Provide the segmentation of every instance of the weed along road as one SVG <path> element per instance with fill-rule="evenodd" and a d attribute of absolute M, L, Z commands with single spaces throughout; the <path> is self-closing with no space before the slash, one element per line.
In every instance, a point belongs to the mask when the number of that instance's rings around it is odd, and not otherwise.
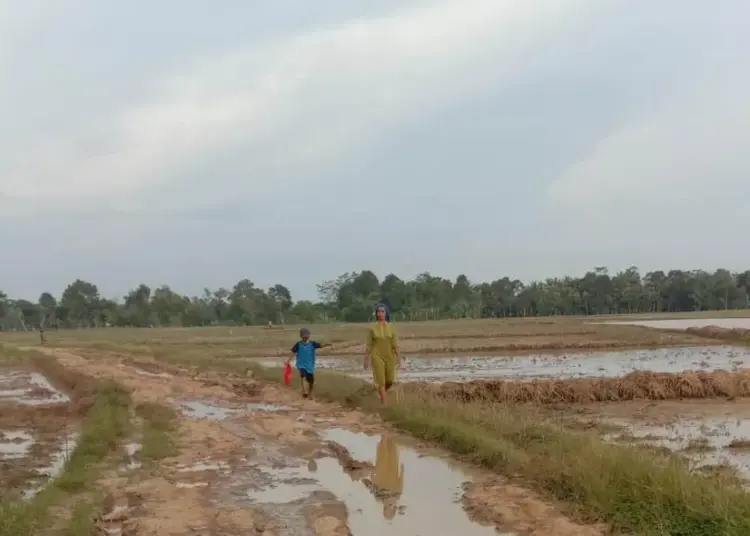
<path fill-rule="evenodd" d="M 110 496 L 109 509 L 97 522 L 110 533 L 159 535 L 214 534 L 319 535 L 375 535 L 390 531 L 400 534 L 526 535 L 531 534 L 593 535 L 602 533 L 595 527 L 577 524 L 529 490 L 510 484 L 497 475 L 450 460 L 443 452 L 409 441 L 375 416 L 323 402 L 300 400 L 295 391 L 220 372 L 197 373 L 144 359 L 137 360 L 50 348 L 44 352 L 67 370 L 92 378 L 117 382 L 129 391 L 138 415 L 119 466 L 103 474 L 97 482 Z"/>

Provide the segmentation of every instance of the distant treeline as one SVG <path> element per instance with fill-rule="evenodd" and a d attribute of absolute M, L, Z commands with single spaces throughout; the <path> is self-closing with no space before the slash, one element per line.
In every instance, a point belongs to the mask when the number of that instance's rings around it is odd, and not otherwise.
<path fill-rule="evenodd" d="M 117 301 L 101 296 L 96 284 L 78 279 L 66 287 L 59 299 L 47 291 L 36 300 L 12 299 L 0 290 L 0 327 L 5 330 L 92 327 L 108 325 L 144 327 L 155 326 L 255 325 L 269 323 L 363 322 L 372 318 L 374 304 L 382 301 L 387 304 L 395 321 L 525 316 L 615 314 L 620 313 L 698 311 L 747 308 L 750 289 L 750 269 L 739 274 L 720 269 L 712 273 L 699 270 L 652 271 L 642 276 L 636 266 L 612 275 L 603 267 L 597 267 L 579 278 L 566 276 L 527 283 L 504 277 L 491 282 L 473 283 L 463 274 L 452 280 L 424 273 L 411 280 L 404 280 L 391 273 L 381 281 L 372 271 L 347 273 L 318 285 L 319 302 L 294 301 L 287 287 L 279 283 L 266 290 L 257 287 L 248 279 L 240 280 L 232 289 L 205 290 L 201 296 L 184 296 L 165 285 L 155 289 L 143 284 L 130 291 L 123 300 Z"/>

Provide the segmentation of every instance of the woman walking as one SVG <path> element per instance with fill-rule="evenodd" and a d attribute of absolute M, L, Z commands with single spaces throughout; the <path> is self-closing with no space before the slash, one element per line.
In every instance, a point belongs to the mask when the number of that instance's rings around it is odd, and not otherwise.
<path fill-rule="evenodd" d="M 367 338 L 367 349 L 364 361 L 364 368 L 372 367 L 373 380 L 378 392 L 381 402 L 386 403 L 387 393 L 395 382 L 396 369 L 400 361 L 397 334 L 394 326 L 390 324 L 388 311 L 384 305 L 379 304 L 376 309 L 376 322 L 369 327 Z"/>

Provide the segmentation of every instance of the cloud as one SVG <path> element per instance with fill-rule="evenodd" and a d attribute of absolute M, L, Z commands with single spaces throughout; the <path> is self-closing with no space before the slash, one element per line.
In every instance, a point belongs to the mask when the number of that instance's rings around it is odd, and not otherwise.
<path fill-rule="evenodd" d="M 712 41 L 703 43 L 703 54 L 693 56 L 689 71 L 676 79 L 657 106 L 647 108 L 617 125 L 609 134 L 590 146 L 583 156 L 568 167 L 549 186 L 547 193 L 549 201 L 564 209 L 586 209 L 582 217 L 612 217 L 612 210 L 638 206 L 645 213 L 647 208 L 676 206 L 683 209 L 718 197 L 728 201 L 739 189 L 750 192 L 747 174 L 750 169 L 750 102 L 746 99 L 750 88 L 750 66 L 742 56 L 741 50 L 747 50 L 748 40 L 724 25 L 725 34 L 714 34 Z"/>
<path fill-rule="evenodd" d="M 14 198 L 66 199 L 67 203 L 107 202 L 110 206 L 128 208 L 169 204 L 201 203 L 246 195 L 260 195 L 305 181 L 310 170 L 388 128 L 411 120 L 452 101 L 518 75 L 536 46 L 560 35 L 585 18 L 591 3 L 553 0 L 541 4 L 519 1 L 478 0 L 470 3 L 455 0 L 430 3 L 403 9 L 385 17 L 349 21 L 274 41 L 232 49 L 185 64 L 153 85 L 151 96 L 130 107 L 85 125 L 85 131 L 37 141 L 0 181 L 3 193 Z M 210 157 L 232 150 L 246 155 L 218 182 L 209 176 L 173 196 L 150 200 L 141 194 L 174 185 L 179 177 L 199 167 Z M 287 185 L 263 179 L 281 168 L 286 172 Z"/>

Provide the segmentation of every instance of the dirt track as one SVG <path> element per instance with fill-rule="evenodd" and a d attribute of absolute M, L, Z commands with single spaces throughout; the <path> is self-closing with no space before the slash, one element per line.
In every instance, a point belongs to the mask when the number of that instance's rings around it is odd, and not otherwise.
<path fill-rule="evenodd" d="M 314 401 L 302 401 L 293 390 L 254 383 L 252 379 L 210 374 L 195 376 L 184 370 L 165 370 L 155 362 L 107 357 L 86 358 L 70 350 L 47 349 L 64 367 L 95 377 L 112 377 L 132 390 L 135 403 L 189 404 L 180 418 L 179 454 L 153 467 L 147 465 L 128 471 L 123 468 L 103 475 L 100 483 L 111 496 L 101 528 L 120 529 L 127 535 L 205 535 L 262 534 L 267 536 L 381 534 L 385 529 L 404 536 L 423 534 L 434 536 L 453 534 L 586 535 L 603 534 L 599 528 L 578 525 L 528 491 L 509 484 L 498 476 L 443 462 L 441 453 L 417 446 L 394 434 L 374 417 Z M 373 451 L 397 453 L 393 465 L 404 488 L 390 494 L 373 465 L 385 463 Z M 460 505 L 451 500 L 450 486 L 466 481 Z"/>

